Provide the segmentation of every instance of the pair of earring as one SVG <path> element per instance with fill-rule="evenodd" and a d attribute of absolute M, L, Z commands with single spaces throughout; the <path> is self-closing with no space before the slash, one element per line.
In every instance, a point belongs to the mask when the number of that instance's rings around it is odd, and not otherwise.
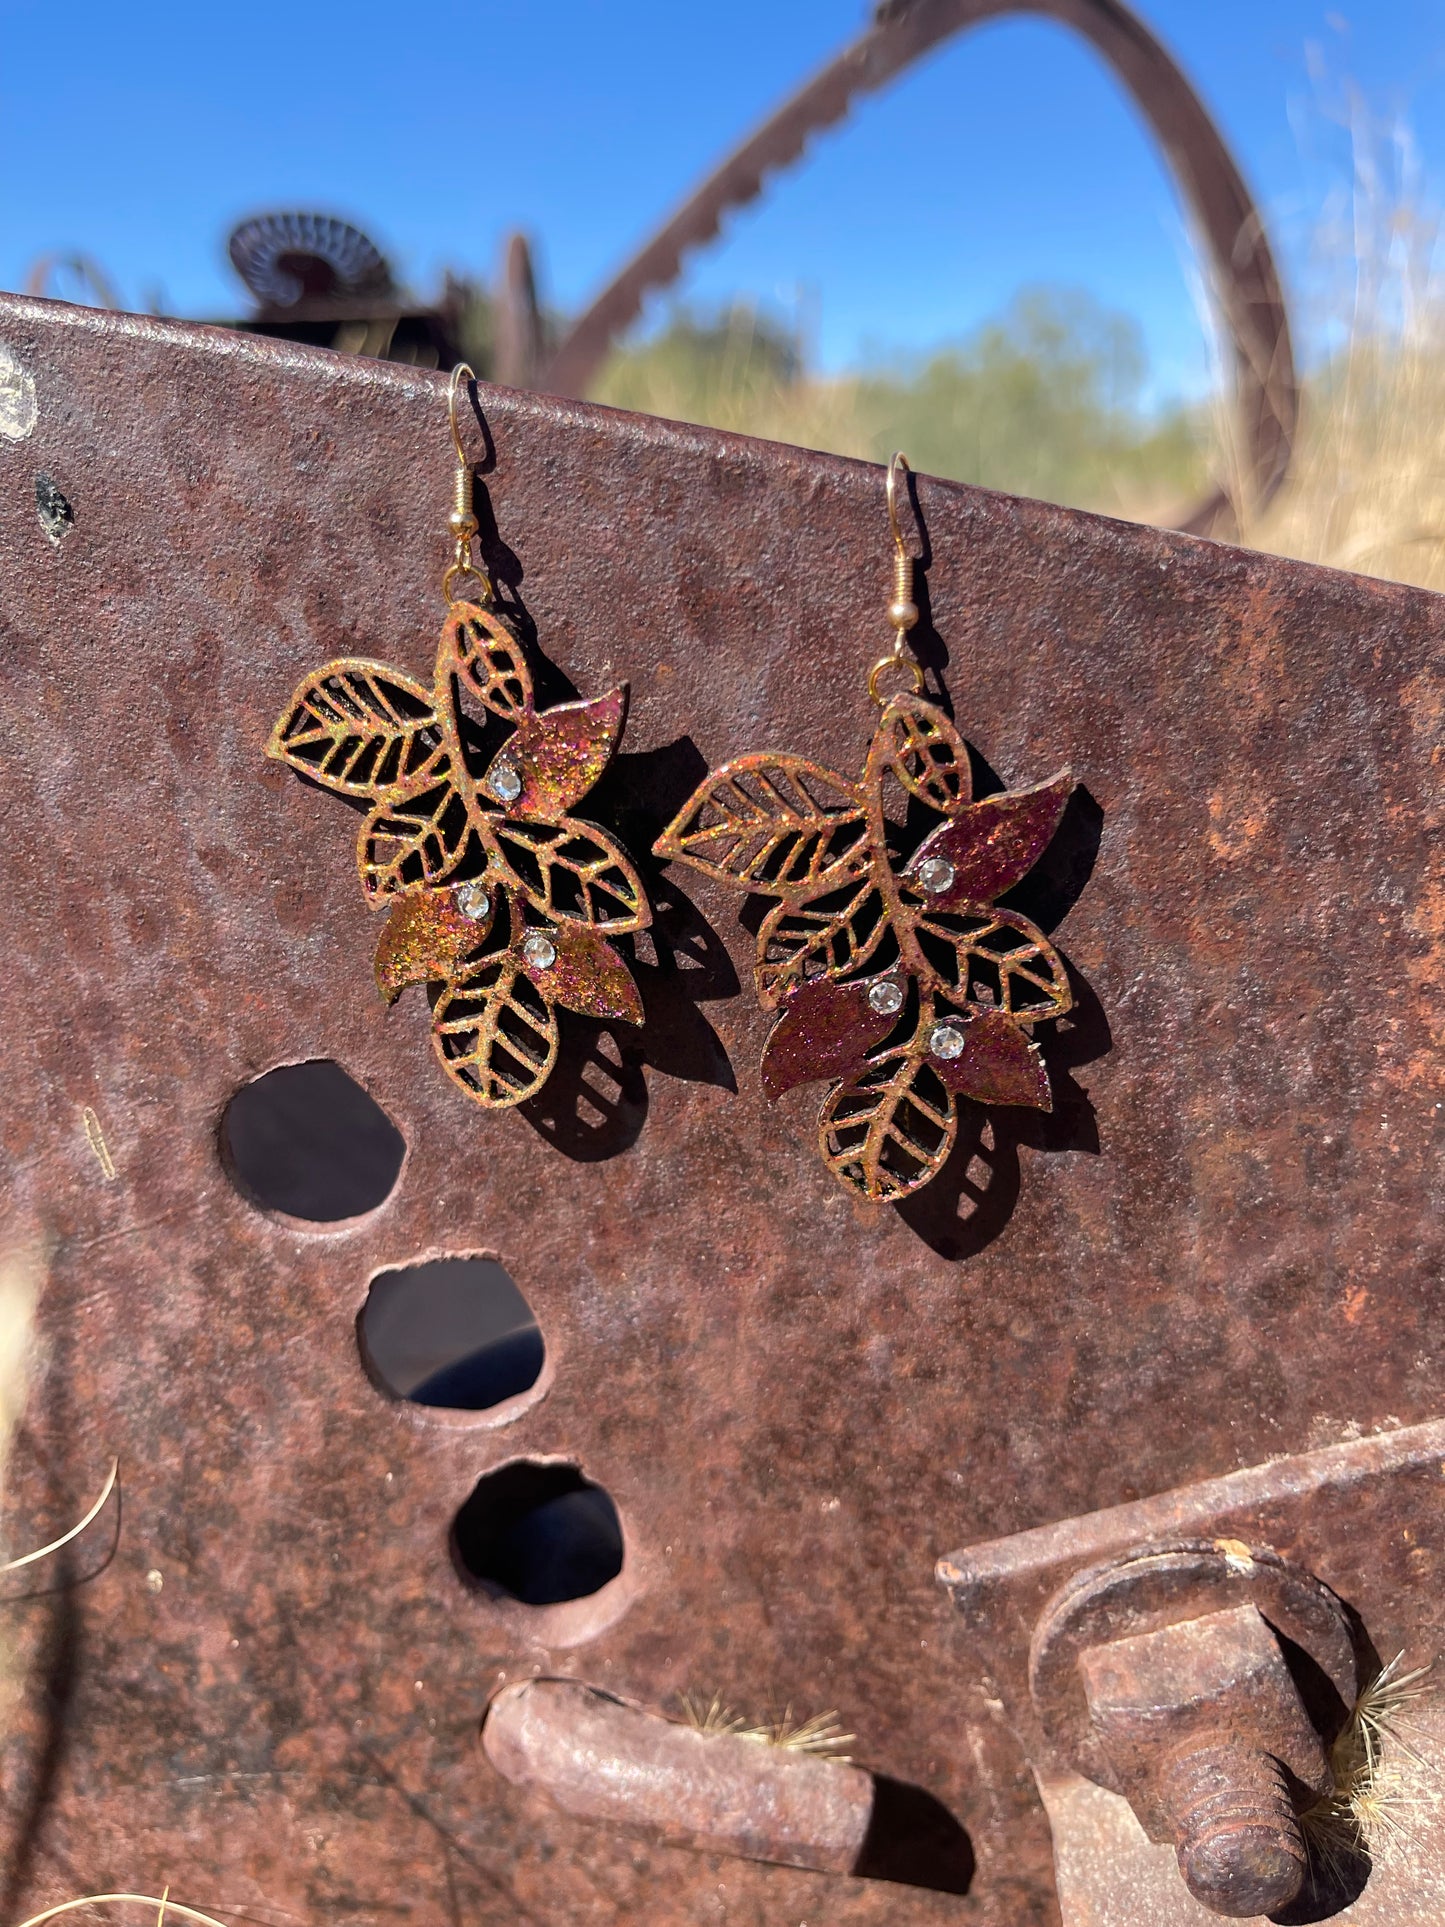
<path fill-rule="evenodd" d="M 1032 1029 L 1071 1008 L 1071 984 L 1059 955 L 1029 919 L 998 903 L 1031 870 L 1053 837 L 1074 785 L 1067 770 L 1037 787 L 974 799 L 969 752 L 946 712 L 924 696 L 925 672 L 906 642 L 919 614 L 896 502 L 907 460 L 895 454 L 886 476 L 893 555 L 892 648 L 870 668 L 866 689 L 881 712 L 858 782 L 792 753 L 745 754 L 711 772 L 655 844 L 655 853 L 773 902 L 757 934 L 755 981 L 760 1004 L 778 1013 L 761 1060 L 768 1097 L 826 1080 L 818 1133 L 823 1160 L 848 1189 L 870 1200 L 898 1200 L 941 1170 L 958 1132 L 958 1102 L 1051 1109 L 1050 1080 Z M 606 769 L 624 730 L 628 688 L 539 710 L 523 647 L 494 609 L 490 579 L 471 560 L 478 524 L 456 410 L 465 364 L 453 371 L 447 405 L 456 460 L 451 559 L 441 583 L 447 606 L 431 688 L 389 666 L 357 658 L 335 659 L 302 680 L 272 733 L 266 753 L 365 809 L 356 854 L 366 900 L 387 912 L 374 960 L 378 991 L 389 1004 L 410 984 L 432 986 L 432 1040 L 445 1072 L 485 1108 L 513 1107 L 539 1092 L 558 1059 L 560 1008 L 609 1022 L 641 1023 L 641 995 L 615 940 L 646 929 L 652 914 L 636 866 L 612 835 L 575 814 Z"/>

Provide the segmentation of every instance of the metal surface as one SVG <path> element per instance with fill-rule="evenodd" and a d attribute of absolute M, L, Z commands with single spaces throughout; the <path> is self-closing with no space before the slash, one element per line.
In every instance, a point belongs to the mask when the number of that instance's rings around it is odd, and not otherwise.
<path fill-rule="evenodd" d="M 1320 1747 L 1337 1736 L 1362 1682 L 1379 1668 L 1373 1640 L 1428 1661 L 1440 1650 L 1442 1627 L 1436 1555 L 1420 1545 L 1420 1528 L 1437 1512 L 1445 1457 L 1445 1423 L 1437 1421 L 1271 1463 L 952 1554 L 938 1568 L 970 1631 L 965 1671 L 973 1690 L 1019 1734 L 1052 1819 L 1065 1927 L 1182 1927 L 1218 1913 L 1251 1918 L 1268 1903 L 1272 1919 L 1307 1879 L 1291 1920 L 1348 1919 L 1362 1927 L 1419 1921 L 1421 1893 L 1440 1888 L 1440 1862 L 1416 1863 L 1437 1830 L 1435 1773 L 1422 1760 L 1387 1759 L 1388 1777 L 1410 1771 L 1381 1862 L 1357 1879 L 1349 1852 L 1329 1860 L 1305 1851 L 1295 1819 L 1333 1777 Z M 1170 1843 L 1197 1898 L 1162 1881 L 1145 1838 Z M 1127 1796 L 1145 1830 L 1123 1820 L 1085 1790 L 1085 1779 Z M 1346 1600 L 1297 1562 L 1324 1558 Z M 1178 1540 L 1208 1528 L 1218 1537 Z"/>
<path fill-rule="evenodd" d="M 1116 0 L 882 0 L 871 25 L 733 152 L 577 319 L 537 376 L 536 387 L 566 396 L 584 393 L 616 337 L 637 317 L 648 294 L 677 278 L 685 251 L 711 240 L 728 212 L 755 199 L 767 175 L 799 159 L 811 137 L 845 117 L 859 95 L 879 89 L 954 34 L 996 18 L 1033 14 L 1070 28 L 1092 44 L 1136 105 L 1158 142 L 1208 259 L 1207 285 L 1233 349 L 1234 394 L 1241 435 L 1241 485 L 1261 505 L 1277 490 L 1287 470 L 1298 414 L 1298 397 L 1286 307 L 1262 220 L 1216 127 L 1181 71 L 1134 13 Z M 1179 526 L 1206 533 L 1231 524 L 1235 509 L 1222 488 L 1186 513 Z"/>
<path fill-rule="evenodd" d="M 435 644 L 437 378 L 240 336 L 4 300 L 0 344 L 37 405 L 0 444 L 0 650 L 7 802 L 0 1135 L 7 1234 L 47 1240 L 42 1363 L 5 1492 L 10 1544 L 40 1544 L 81 1514 L 118 1454 L 124 1494 L 44 1592 L 6 1610 L 18 1699 L 0 1765 L 5 1918 L 82 1890 L 152 1888 L 283 1927 L 292 1920 L 1027 1926 L 1057 1921 L 1049 1833 L 1028 1764 L 1027 1632 L 1068 1572 L 1146 1537 L 1190 1536 L 1171 1500 L 1123 1523 L 1049 1527 L 1050 1563 L 958 1616 L 931 1573 L 937 1555 L 1323 1444 L 1373 1473 L 1252 1501 L 1222 1531 L 1297 1558 L 1360 1612 L 1380 1650 L 1430 1655 L 1440 1634 L 1440 1442 L 1340 1443 L 1445 1411 L 1440 1190 L 1442 604 L 1436 597 L 920 479 L 932 550 L 917 646 L 1005 783 L 1067 758 L 1088 792 L 1026 889 L 1046 932 L 1067 912 L 1077 1026 L 1050 1055 L 1055 1111 L 1011 1116 L 899 1209 L 850 1200 L 812 1153 L 805 1092 L 770 1105 L 753 1075 L 768 1020 L 739 989 L 753 953 L 730 890 L 643 863 L 655 923 L 639 948 L 642 1031 L 568 1022 L 542 1108 L 482 1114 L 426 1066 L 424 1005 L 375 999 L 365 900 L 337 889 L 354 835 L 339 804 L 263 758 L 267 732 L 307 662 L 372 653 L 426 678 Z M 607 777 L 629 848 L 644 852 L 704 774 L 772 724 L 835 768 L 856 756 L 860 613 L 876 605 L 878 470 L 532 396 L 482 394 L 493 445 L 482 548 L 554 661 L 584 690 L 633 685 L 627 747 Z M 685 1688 L 753 1707 L 838 1708 L 859 1766 L 930 1794 L 971 1833 L 978 1864 L 966 1896 L 923 1860 L 910 1887 L 692 1857 L 535 1812 L 477 1759 L 479 1721 L 496 1686 L 563 1669 L 652 1708 Z M 377 1270 L 467 1252 L 497 1255 L 537 1313 L 553 1377 L 510 1425 L 443 1423 L 374 1387 L 354 1327 Z M 372 1215 L 323 1228 L 267 1216 L 234 1190 L 218 1158 L 218 1125 L 236 1088 L 281 1062 L 331 1056 L 371 1090 L 407 1138 L 396 1190 Z M 459 1581 L 449 1526 L 483 1474 L 512 1459 L 575 1466 L 616 1501 L 625 1565 L 596 1596 L 531 1608 Z M 74 519 L 54 543 L 35 513 L 37 470 L 64 492 Z"/>

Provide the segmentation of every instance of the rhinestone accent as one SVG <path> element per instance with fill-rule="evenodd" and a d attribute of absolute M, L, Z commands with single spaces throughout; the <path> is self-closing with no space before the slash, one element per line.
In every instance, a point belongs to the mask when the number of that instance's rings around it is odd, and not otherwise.
<path fill-rule="evenodd" d="M 492 772 L 489 779 L 489 786 L 496 797 L 504 803 L 513 803 L 522 791 L 522 778 L 512 765 L 504 763 L 497 766 Z"/>
<path fill-rule="evenodd" d="M 940 1059 L 951 1060 L 958 1058 L 965 1048 L 966 1038 L 964 1030 L 961 1026 L 948 1022 L 937 1024 L 929 1036 L 929 1050 Z"/>
<path fill-rule="evenodd" d="M 890 981 L 881 981 L 871 986 L 868 993 L 868 1001 L 873 1010 L 881 1014 L 891 1015 L 897 1013 L 902 1007 L 904 1000 L 904 993 L 897 983 Z"/>
<path fill-rule="evenodd" d="M 527 964 L 536 969 L 549 969 L 555 962 L 557 953 L 555 946 L 549 938 L 540 932 L 533 932 L 524 939 L 521 948 L 522 957 Z"/>
<path fill-rule="evenodd" d="M 487 918 L 491 909 L 490 894 L 482 882 L 474 880 L 462 885 L 456 892 L 456 904 L 462 915 L 473 921 L 481 921 Z"/>
<path fill-rule="evenodd" d="M 934 856 L 925 860 L 918 870 L 918 880 L 923 890 L 932 895 L 941 894 L 951 886 L 955 878 L 955 866 L 946 857 Z"/>

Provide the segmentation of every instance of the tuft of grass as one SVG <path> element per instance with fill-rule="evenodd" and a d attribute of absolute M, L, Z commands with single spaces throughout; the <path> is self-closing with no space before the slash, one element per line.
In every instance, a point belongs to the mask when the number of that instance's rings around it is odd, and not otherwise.
<path fill-rule="evenodd" d="M 681 1722 L 704 1734 L 724 1734 L 791 1751 L 848 1763 L 850 1758 L 844 1750 L 857 1736 L 843 1731 L 835 1710 L 797 1720 L 790 1703 L 778 1718 L 751 1719 L 735 1710 L 716 1693 L 708 1697 L 685 1692 L 678 1695 L 678 1709 Z"/>
<path fill-rule="evenodd" d="M 1342 1878 L 1363 1854 L 1377 1865 L 1407 1850 L 1415 1835 L 1415 1816 L 1429 1804 L 1426 1794 L 1438 1771 L 1413 1742 L 1419 1736 L 1410 1711 L 1427 1693 L 1428 1666 L 1401 1672 L 1402 1653 L 1385 1666 L 1361 1694 L 1352 1715 L 1333 1746 L 1331 1760 L 1335 1782 L 1334 1791 L 1302 1815 L 1302 1825 L 1310 1854 L 1327 1878 Z"/>

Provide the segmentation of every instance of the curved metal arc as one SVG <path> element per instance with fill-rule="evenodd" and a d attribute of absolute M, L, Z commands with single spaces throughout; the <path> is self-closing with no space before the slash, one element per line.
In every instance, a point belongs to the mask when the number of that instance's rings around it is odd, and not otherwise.
<path fill-rule="evenodd" d="M 894 0 L 880 8 L 872 27 L 835 58 L 724 161 L 578 319 L 538 378 L 538 388 L 561 396 L 582 394 L 614 339 L 638 314 L 648 290 L 668 285 L 679 272 L 683 252 L 712 238 L 727 210 L 744 205 L 761 191 L 764 175 L 799 158 L 810 135 L 842 119 L 860 93 L 876 91 L 949 36 L 990 19 L 1023 13 L 1049 18 L 1076 31 L 1093 45 L 1128 92 L 1157 139 L 1210 257 L 1213 295 L 1233 344 L 1250 499 L 1257 507 L 1272 497 L 1287 473 L 1298 410 L 1298 394 L 1288 320 L 1280 280 L 1259 215 L 1225 143 L 1184 74 L 1140 20 L 1117 0 Z M 1224 529 L 1235 515 L 1229 492 L 1222 488 L 1179 518 L 1177 525 L 1196 534 Z"/>

